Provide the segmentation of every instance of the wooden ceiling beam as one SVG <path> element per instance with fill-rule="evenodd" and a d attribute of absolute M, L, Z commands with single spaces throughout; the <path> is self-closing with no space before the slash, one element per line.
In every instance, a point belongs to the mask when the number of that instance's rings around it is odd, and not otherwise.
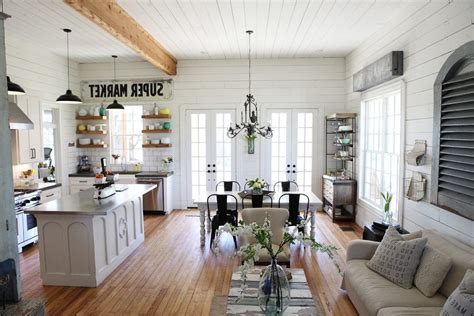
<path fill-rule="evenodd" d="M 115 37 L 138 53 L 144 58 L 152 64 L 169 75 L 176 75 L 177 59 L 169 52 L 157 41 L 133 18 L 121 7 L 117 4 L 115 0 L 64 0 L 64 2 Z"/>

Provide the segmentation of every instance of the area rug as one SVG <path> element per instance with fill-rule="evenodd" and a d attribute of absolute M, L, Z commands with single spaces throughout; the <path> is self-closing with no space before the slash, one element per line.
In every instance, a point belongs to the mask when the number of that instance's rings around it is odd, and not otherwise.
<path fill-rule="evenodd" d="M 233 273 L 229 294 L 228 296 L 215 296 L 212 303 L 210 315 L 264 315 L 257 303 L 257 290 L 260 278 L 260 272 L 263 267 L 259 267 L 249 272 L 247 281 L 248 287 L 244 293 L 244 297 L 239 300 L 237 300 L 241 290 L 240 272 Z M 290 282 L 290 293 L 291 297 L 290 304 L 283 315 L 326 315 L 321 303 L 318 299 L 314 299 L 308 286 L 303 269 L 288 269 L 292 275 Z"/>

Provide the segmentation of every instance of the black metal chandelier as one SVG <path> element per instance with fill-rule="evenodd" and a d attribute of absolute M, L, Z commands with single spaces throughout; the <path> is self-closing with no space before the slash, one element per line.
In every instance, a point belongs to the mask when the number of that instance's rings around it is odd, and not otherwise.
<path fill-rule="evenodd" d="M 259 124 L 258 117 L 258 106 L 253 95 L 251 93 L 251 54 L 250 39 L 253 32 L 252 30 L 247 30 L 246 32 L 249 36 L 249 92 L 247 96 L 244 105 L 244 111 L 241 111 L 241 122 L 238 124 L 234 124 L 231 122 L 226 135 L 230 138 L 234 138 L 244 130 L 248 137 L 259 135 L 263 136 L 265 138 L 271 138 L 273 135 L 273 131 L 270 126 L 271 125 L 265 126 Z"/>

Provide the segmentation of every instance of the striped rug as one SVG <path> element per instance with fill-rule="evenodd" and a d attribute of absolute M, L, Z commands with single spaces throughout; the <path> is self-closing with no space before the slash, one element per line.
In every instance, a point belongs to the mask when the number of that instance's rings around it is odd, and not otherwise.
<path fill-rule="evenodd" d="M 260 279 L 260 273 L 263 267 L 257 267 L 251 271 L 248 275 L 247 283 L 248 287 L 245 292 L 243 298 L 237 300 L 241 290 L 240 272 L 233 272 L 230 290 L 228 296 L 216 296 L 213 301 L 210 315 L 264 315 L 257 303 L 257 290 Z M 291 297 L 289 307 L 285 310 L 284 315 L 325 315 L 324 310 L 319 301 L 314 299 L 309 289 L 303 269 L 288 269 L 292 275 L 292 279 L 289 281 L 290 285 L 290 295 Z"/>

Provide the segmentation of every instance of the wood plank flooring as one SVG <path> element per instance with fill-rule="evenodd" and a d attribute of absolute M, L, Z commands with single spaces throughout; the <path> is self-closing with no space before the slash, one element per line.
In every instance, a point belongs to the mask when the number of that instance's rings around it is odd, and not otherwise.
<path fill-rule="evenodd" d="M 238 259 L 232 257 L 234 247 L 231 236 L 226 237 L 220 254 L 216 256 L 206 247 L 201 249 L 199 238 L 199 222 L 198 211 L 174 211 L 169 216 L 145 216 L 145 242 L 97 288 L 82 288 L 43 286 L 40 276 L 39 255 L 37 246 L 28 247 L 20 256 L 22 287 L 23 298 L 43 298 L 47 300 L 47 315 L 102 315 L 106 314 L 135 315 L 208 315 L 214 295 L 227 295 L 229 288 L 232 271 L 238 266 Z M 304 268 L 312 294 L 319 297 L 329 315 L 358 315 L 344 291 L 340 290 L 341 277 L 326 255 L 303 249 L 296 244 L 292 249 L 291 267 Z M 324 214 L 318 212 L 317 221 L 316 240 L 329 242 L 339 247 L 337 259 L 343 269 L 347 243 L 353 239 L 359 239 L 362 233 L 358 226 L 349 224 L 340 224 L 353 227 L 355 231 L 343 231 Z"/>

